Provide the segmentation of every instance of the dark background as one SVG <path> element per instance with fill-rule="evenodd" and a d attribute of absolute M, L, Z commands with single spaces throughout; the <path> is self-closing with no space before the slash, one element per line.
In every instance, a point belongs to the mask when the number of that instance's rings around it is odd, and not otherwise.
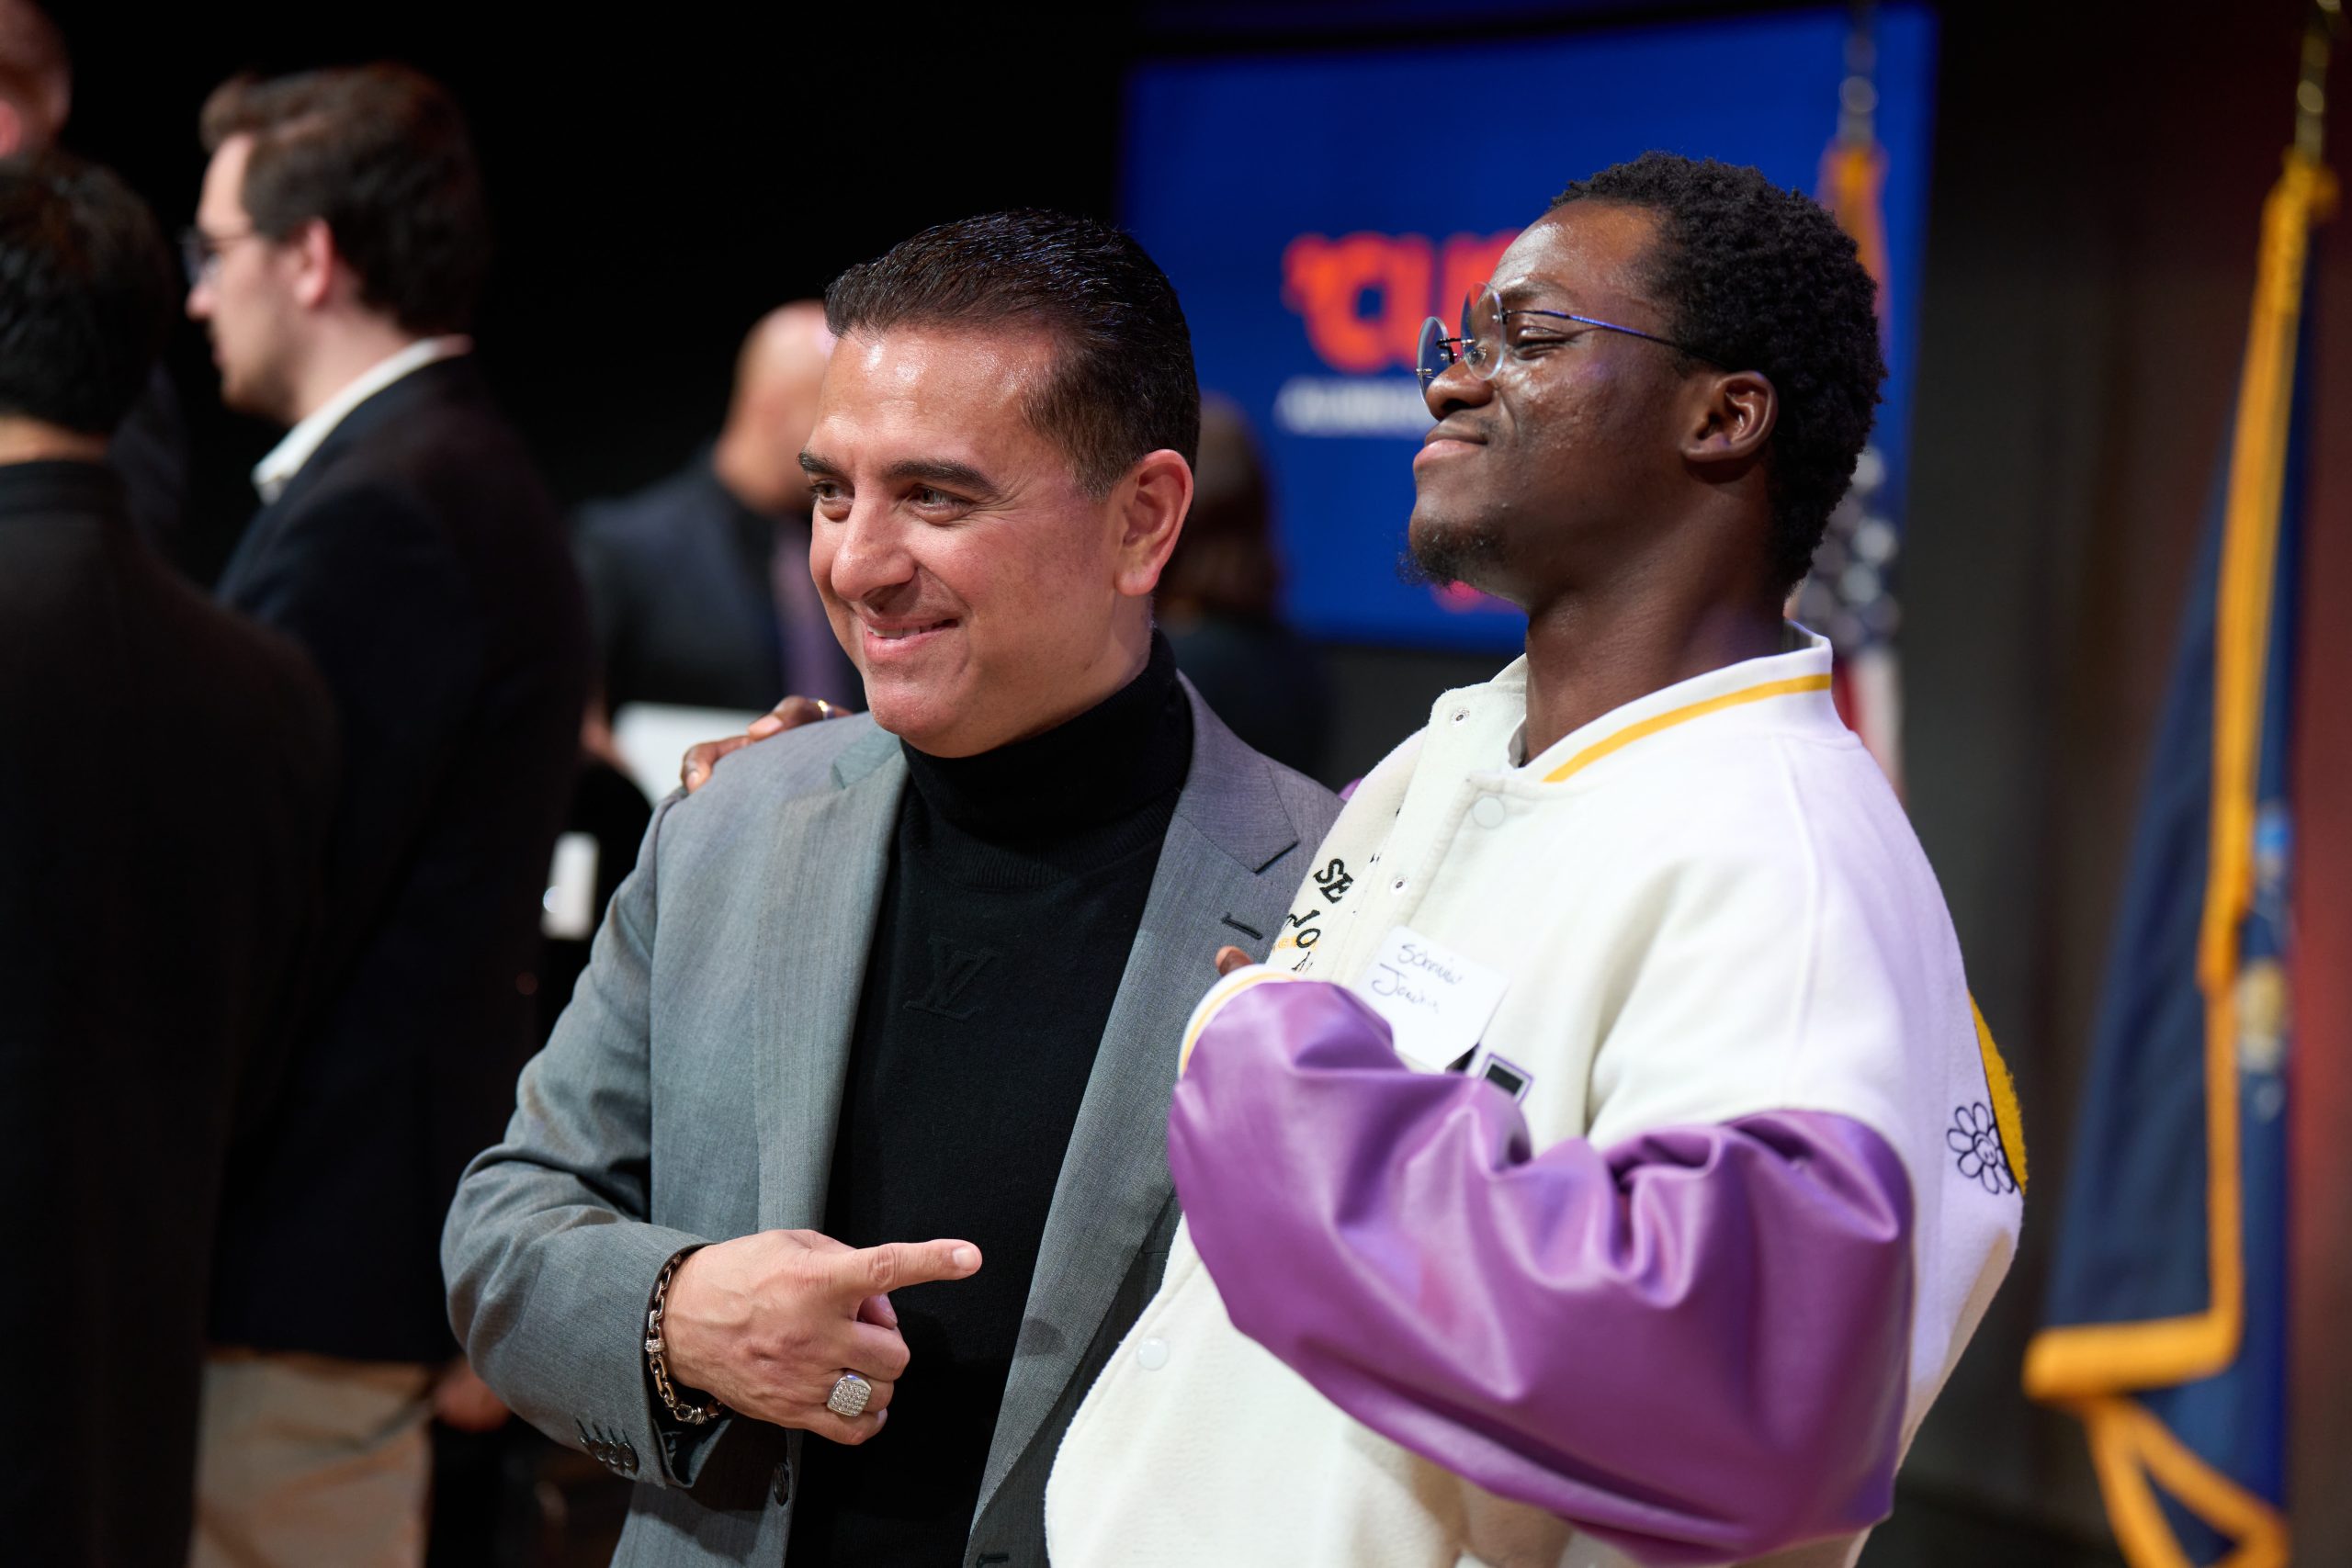
<path fill-rule="evenodd" d="M 2252 285 L 2257 210 L 2290 131 L 2300 0 L 2002 2 L 1944 6 L 1904 592 L 1909 806 L 1951 901 L 1977 996 L 2016 1069 L 2031 1133 L 2033 1188 L 2021 1260 L 1909 1460 L 1896 1517 L 1872 1541 L 1873 1564 L 2112 1562 L 2078 1429 L 2021 1400 L 2017 1371 L 2038 1303 L 2101 964 L 2190 553 L 2222 446 Z M 678 5 L 628 15 L 364 0 L 352 6 L 59 9 L 78 64 L 72 145 L 126 172 L 175 229 L 190 217 L 203 162 L 194 126 L 204 93 L 231 72 L 397 56 L 448 82 L 472 115 L 500 220 L 502 264 L 479 335 L 489 372 L 567 501 L 632 487 L 671 468 L 717 425 L 736 343 L 756 315 L 932 221 L 1017 204 L 1114 215 L 1121 72 L 1142 54 L 1497 36 L 1771 9 L 1758 6 L 1467 4 L 1433 25 L 1429 4 L 1102 6 L 1050 16 Z M 2352 1108 L 2351 715 L 2335 691 L 2352 645 L 2352 244 L 2320 240 L 2314 476 L 2306 558 L 2299 859 L 2296 1514 L 2301 1562 L 2352 1562 L 2352 1162 L 2338 1134 Z M 194 513 L 178 554 L 208 580 L 253 507 L 244 472 L 276 434 L 219 411 L 202 335 L 188 328 L 173 350 L 198 448 Z M 1338 774 L 1350 777 L 1420 721 L 1439 689 L 1487 674 L 1489 662 L 1387 649 L 1338 649 Z M 1454 83 L 1407 111 L 1477 157 L 1482 94 L 1574 94 L 1573 80 Z M 1531 217 L 1554 186 L 1590 171 L 1564 169 L 1527 194 Z"/>
<path fill-rule="evenodd" d="M 398 57 L 447 83 L 469 112 L 491 190 L 501 253 L 477 336 L 488 373 L 566 501 L 632 488 L 674 467 L 718 427 L 740 338 L 763 310 L 791 297 L 820 295 L 831 276 L 932 221 L 1019 204 L 1112 215 L 1121 73 L 1141 35 L 1110 11 L 1084 26 L 960 15 L 927 19 L 880 6 L 841 6 L 830 24 L 803 19 L 793 8 L 683 5 L 641 10 L 626 28 L 558 21 L 497 28 L 508 8 L 411 0 L 400 6 L 172 7 L 129 28 L 94 14 L 64 17 L 78 72 L 70 143 L 128 175 L 174 230 L 190 220 L 205 159 L 195 129 L 205 93 L 229 73 Z M 219 412 L 204 336 L 190 324 L 174 348 L 203 461 L 187 564 L 200 576 L 218 569 L 254 501 L 243 473 L 277 433 Z"/>

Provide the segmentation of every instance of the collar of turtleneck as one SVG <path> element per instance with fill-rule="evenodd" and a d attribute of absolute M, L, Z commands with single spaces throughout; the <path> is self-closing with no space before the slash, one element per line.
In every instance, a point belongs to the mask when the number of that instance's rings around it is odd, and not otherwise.
<path fill-rule="evenodd" d="M 1148 807 L 1180 790 L 1190 763 L 1192 729 L 1190 711 L 1168 640 L 1155 630 L 1146 667 L 1131 682 L 1094 707 L 1042 734 L 967 758 L 933 757 L 901 742 L 913 786 L 931 811 L 967 834 L 996 842 L 1020 842 L 1082 834 L 1146 815 Z M 1165 828 L 1163 818 L 1149 827 L 1153 838 Z"/>

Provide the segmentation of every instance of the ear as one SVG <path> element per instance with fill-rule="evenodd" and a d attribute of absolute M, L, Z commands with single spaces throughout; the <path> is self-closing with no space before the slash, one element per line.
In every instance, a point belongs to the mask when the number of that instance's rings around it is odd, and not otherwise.
<path fill-rule="evenodd" d="M 329 302 L 337 290 L 339 274 L 348 275 L 348 266 L 342 263 L 331 231 L 324 220 L 314 219 L 301 223 L 282 243 L 283 250 L 293 257 L 295 299 L 305 308 L 315 310 Z"/>
<path fill-rule="evenodd" d="M 1122 595 L 1136 599 L 1150 595 L 1178 539 L 1195 489 L 1191 467 L 1181 455 L 1170 449 L 1159 449 L 1143 456 L 1114 492 L 1114 515 L 1119 531 L 1116 547 L 1114 585 Z"/>
<path fill-rule="evenodd" d="M 4 97 L 0 97 L 0 157 L 11 156 L 24 150 L 28 139 L 26 119 L 17 107 Z"/>
<path fill-rule="evenodd" d="M 1777 421 L 1777 392 L 1767 378 L 1754 371 L 1736 371 L 1695 378 L 1688 384 L 1691 389 L 1681 448 L 1685 461 L 1708 466 L 1749 464 L 1761 455 Z"/>

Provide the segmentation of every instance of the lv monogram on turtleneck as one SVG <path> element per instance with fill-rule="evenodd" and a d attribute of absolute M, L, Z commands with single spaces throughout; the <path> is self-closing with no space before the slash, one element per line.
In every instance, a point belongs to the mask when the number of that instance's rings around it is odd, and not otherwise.
<path fill-rule="evenodd" d="M 1099 706 L 1046 734 L 972 758 L 941 759 L 906 749 L 910 773 L 862 995 L 833 1150 L 824 1230 L 852 1246 L 955 1236 L 978 1245 L 985 1265 L 971 1280 L 911 1287 L 892 1296 L 912 1359 L 880 1436 L 854 1450 L 809 1438 L 795 1479 L 791 1564 L 933 1565 L 961 1561 L 1056 1180 L 1191 758 L 1192 718 L 1167 642 L 1156 634 L 1146 670 Z"/>

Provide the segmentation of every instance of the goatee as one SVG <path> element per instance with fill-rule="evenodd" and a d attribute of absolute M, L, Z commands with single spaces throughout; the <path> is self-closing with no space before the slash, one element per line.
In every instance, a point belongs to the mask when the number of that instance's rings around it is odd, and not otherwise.
<path fill-rule="evenodd" d="M 1407 548 L 1397 559 L 1398 577 L 1408 585 L 1443 587 L 1463 581 L 1476 586 L 1475 579 L 1485 574 L 1479 570 L 1502 565 L 1505 552 L 1501 534 L 1488 524 L 1452 526 L 1435 524 L 1419 530 L 1408 529 Z"/>

